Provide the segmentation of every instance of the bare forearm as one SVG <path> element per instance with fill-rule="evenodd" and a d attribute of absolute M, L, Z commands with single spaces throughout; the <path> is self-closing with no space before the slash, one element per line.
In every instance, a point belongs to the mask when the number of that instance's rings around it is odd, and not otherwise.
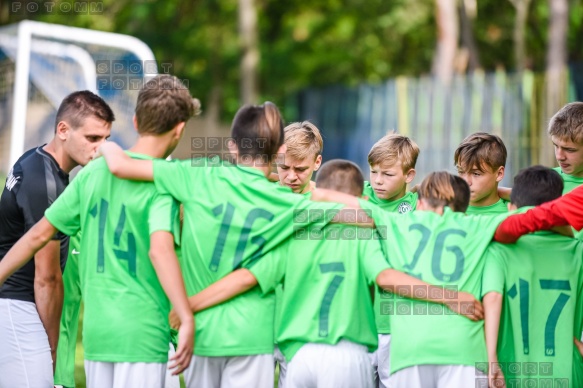
<path fill-rule="evenodd" d="M 175 252 L 173 250 L 165 255 L 158 255 L 155 253 L 151 254 L 151 260 L 160 282 L 165 292 L 172 304 L 182 322 L 186 320 L 193 319 L 189 306 L 183 279 Z"/>
<path fill-rule="evenodd" d="M 497 347 L 502 301 L 502 295 L 494 292 L 490 292 L 483 297 L 485 316 L 485 335 L 488 358 L 490 362 L 497 362 Z"/>
<path fill-rule="evenodd" d="M 47 334 L 51 352 L 54 358 L 57 347 L 59 335 L 60 321 L 62 311 L 64 294 L 62 278 L 59 274 L 51 279 L 35 279 L 34 285 L 35 299 L 36 306 L 39 316 Z"/>
<path fill-rule="evenodd" d="M 134 159 L 130 157 L 122 150 L 120 146 L 112 142 L 105 142 L 100 146 L 99 151 L 104 158 L 108 167 L 112 174 L 119 178 L 144 181 L 153 181 L 153 162 L 150 160 L 144 160 Z"/>
<path fill-rule="evenodd" d="M 0 263 L 0 285 L 11 275 L 25 264 L 42 248 L 48 243 L 56 231 L 44 217 L 33 227 L 9 250 Z"/>
<path fill-rule="evenodd" d="M 333 190 L 318 188 L 314 188 L 312 191 L 311 200 L 319 202 L 334 202 L 343 204 L 350 208 L 359 209 L 361 208 L 357 197 L 347 194 L 343 193 Z"/>
<path fill-rule="evenodd" d="M 246 269 L 239 269 L 211 285 L 195 295 L 189 298 L 190 307 L 193 313 L 201 311 L 226 301 L 254 287 L 257 283 L 255 277 Z"/>
<path fill-rule="evenodd" d="M 442 287 L 429 284 L 419 279 L 396 270 L 390 269 L 381 272 L 377 278 L 377 284 L 382 288 L 395 294 L 408 298 L 443 304 L 452 301 L 454 291 L 446 290 Z M 420 289 L 424 292 L 412 292 Z"/>
<path fill-rule="evenodd" d="M 499 185 L 498 190 L 498 196 L 502 199 L 506 201 L 510 201 L 511 199 L 511 194 L 512 190 L 511 188 L 501 187 Z"/>

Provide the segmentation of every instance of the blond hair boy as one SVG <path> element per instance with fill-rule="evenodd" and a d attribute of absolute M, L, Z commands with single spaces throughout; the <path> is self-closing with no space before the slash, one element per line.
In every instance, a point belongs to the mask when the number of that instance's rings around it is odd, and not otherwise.
<path fill-rule="evenodd" d="M 417 193 L 407 192 L 407 186 L 414 178 L 416 173 L 415 166 L 420 150 L 416 143 L 406 136 L 393 133 L 385 136 L 376 142 L 371 149 L 368 156 L 368 160 L 370 167 L 370 180 L 364 183 L 363 196 L 384 210 L 402 214 L 415 210 L 417 203 Z M 379 343 L 377 351 L 371 354 L 371 360 L 375 374 L 375 384 L 381 388 L 388 387 L 390 364 L 389 352 L 390 348 L 391 332 L 388 307 L 390 302 L 385 299 L 393 296 L 375 286 L 374 301 L 374 307 Z"/>
<path fill-rule="evenodd" d="M 285 144 L 287 148 L 284 158 L 278 162 L 277 168 L 280 184 L 291 188 L 294 193 L 305 194 L 310 193 L 315 186 L 315 184 L 311 179 L 314 172 L 318 170 L 322 162 L 323 140 L 319 130 L 315 125 L 308 121 L 292 123 L 284 128 Z"/>

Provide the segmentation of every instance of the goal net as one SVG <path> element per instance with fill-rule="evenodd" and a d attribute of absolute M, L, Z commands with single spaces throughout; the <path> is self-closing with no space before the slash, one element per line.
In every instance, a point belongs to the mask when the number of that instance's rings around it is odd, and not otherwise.
<path fill-rule="evenodd" d="M 111 138 L 123 146 L 129 146 L 137 136 L 133 128 L 132 119 L 138 93 L 144 82 L 156 75 L 158 70 L 152 51 L 141 41 L 131 36 L 30 21 L 25 21 L 0 28 L 0 173 L 6 173 L 21 154 L 26 150 L 49 141 L 53 137 L 57 109 L 64 97 L 77 90 L 90 90 L 99 95 L 112 107 L 116 117 L 112 127 Z"/>

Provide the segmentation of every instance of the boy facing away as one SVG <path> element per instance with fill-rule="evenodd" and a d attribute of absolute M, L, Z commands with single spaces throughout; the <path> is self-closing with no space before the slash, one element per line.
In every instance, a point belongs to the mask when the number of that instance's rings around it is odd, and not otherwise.
<path fill-rule="evenodd" d="M 82 170 L 65 191 L 46 212 L 44 217 L 11 249 L 0 264 L 0 283 L 9 274 L 23 264 L 59 230 L 69 236 L 81 232 L 79 270 L 83 297 L 85 302 L 83 335 L 87 387 L 106 387 L 123 388 L 133 386 L 158 388 L 164 384 L 170 337 L 170 329 L 167 317 L 172 303 L 184 325 L 180 331 L 180 341 L 172 366 L 178 374 L 188 366 L 192 354 L 194 323 L 189 307 L 179 265 L 174 250 L 174 240 L 178 241 L 178 205 L 170 196 L 159 194 L 153 183 L 128 181 L 113 177 L 103 158 L 92 162 Z M 168 75 L 160 75 L 149 81 L 139 93 L 134 124 L 139 134 L 138 142 L 127 152 L 132 158 L 150 160 L 167 157 L 173 150 L 181 137 L 186 122 L 197 110 L 197 103 L 178 79 Z"/>
<path fill-rule="evenodd" d="M 583 384 L 574 373 L 574 367 L 583 363 L 572 339 L 579 338 L 583 324 L 580 297 L 583 284 L 582 267 L 583 243 L 575 239 L 545 231 L 521 237 L 515 245 L 491 244 L 486 253 L 486 263 L 483 278 L 482 292 L 486 317 L 485 324 L 489 366 L 492 386 L 502 386 L 505 377 L 507 386 L 520 386 L 536 381 L 550 383 L 550 386 L 562 386 L 577 387 Z M 515 178 L 509 208 L 513 210 L 527 206 L 537 206 L 560 197 L 563 190 L 563 182 L 558 173 L 546 167 L 534 166 L 521 171 Z M 529 372 L 523 373 L 533 366 Z"/>
<path fill-rule="evenodd" d="M 394 269 L 405 272 L 431 284 L 468 292 L 479 297 L 484 262 L 482 256 L 493 236 L 497 226 L 506 216 L 467 216 L 463 213 L 468 205 L 470 194 L 469 186 L 459 177 L 455 177 L 445 172 L 437 172 L 429 175 L 422 183 L 418 192 L 419 198 L 416 211 L 401 216 L 377 210 L 362 200 L 361 207 L 371 210 L 377 228 L 386 227 L 385 249 Z M 429 303 L 404 299 L 396 296 L 393 302 L 393 314 L 391 318 L 391 387 L 466 387 L 475 386 L 477 378 L 486 378 L 484 371 L 476 369 L 476 363 L 487 358 L 483 330 L 483 323 L 470 321 L 449 313 L 439 306 Z M 390 243 L 396 240 L 401 243 Z"/>
<path fill-rule="evenodd" d="M 507 212 L 507 202 L 501 199 L 498 194 L 498 184 L 503 179 L 507 155 L 507 151 L 503 142 L 497 135 L 481 132 L 477 132 L 465 138 L 455 151 L 454 160 L 458 173 L 469 185 L 471 195 L 467 214 L 499 214 Z"/>
<path fill-rule="evenodd" d="M 375 204 L 385 211 L 402 214 L 415 210 L 417 203 L 417 193 L 407 192 L 407 186 L 415 177 L 415 167 L 419 152 L 417 144 L 408 137 L 396 134 L 390 134 L 382 138 L 374 144 L 369 153 L 368 160 L 370 167 L 369 181 L 364 183 L 363 196 L 367 197 L 370 202 Z M 390 357 L 390 347 L 391 335 L 389 311 L 383 308 L 387 305 L 387 298 L 392 298 L 391 294 L 375 286 L 374 301 L 374 306 L 379 345 L 377 350 L 371 354 L 371 360 L 375 373 L 375 381 L 380 388 L 387 388 L 389 383 Z"/>
<path fill-rule="evenodd" d="M 237 270 L 191 298 L 191 307 L 197 311 L 222 302 L 257 285 L 263 293 L 268 293 L 280 284 L 285 283 L 282 305 L 282 317 L 277 336 L 279 346 L 289 363 L 286 387 L 360 387 L 367 388 L 373 386 L 373 373 L 367 352 L 376 348 L 377 340 L 369 286 L 373 284 L 399 291 L 402 285 L 424 287 L 428 291 L 423 298 L 445 304 L 451 302 L 453 310 L 460 311 L 459 304 L 469 307 L 471 320 L 481 317 L 481 308 L 470 294 L 453 292 L 449 295 L 444 294 L 443 288 L 432 286 L 391 269 L 382 251 L 378 236 L 374 230 L 347 225 L 330 224 L 322 228 L 298 229 L 296 235 L 268 257 L 245 269 Z M 363 180 L 360 170 L 351 161 L 335 160 L 323 164 L 317 178 L 317 187 L 331 189 L 357 196 L 362 192 Z"/>

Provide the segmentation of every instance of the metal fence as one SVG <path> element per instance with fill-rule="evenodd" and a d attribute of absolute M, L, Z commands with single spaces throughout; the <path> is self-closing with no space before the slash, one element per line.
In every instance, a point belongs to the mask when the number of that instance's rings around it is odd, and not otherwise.
<path fill-rule="evenodd" d="M 549 117 L 544 113 L 545 93 L 544 75 L 527 72 L 520 74 L 508 74 L 500 71 L 493 73 L 476 73 L 466 76 L 456 76 L 448 87 L 432 77 L 409 78 L 401 77 L 375 85 L 365 84 L 355 87 L 334 86 L 322 89 L 307 89 L 295 95 L 287 104 L 292 113 L 288 118 L 311 121 L 321 130 L 324 137 L 324 160 L 335 158 L 345 158 L 357 162 L 368 177 L 367 155 L 372 145 L 382 136 L 392 131 L 411 137 L 420 147 L 421 153 L 417 163 L 417 177 L 415 182 L 419 182 L 429 172 L 439 170 L 455 171 L 453 160 L 454 151 L 462 140 L 469 134 L 480 131 L 493 133 L 503 138 L 508 150 L 508 157 L 503 185 L 511 185 L 512 177 L 522 168 L 535 164 L 553 165 L 552 145 L 546 134 L 546 127 Z M 564 102 L 576 100 L 581 88 L 576 87 L 578 71 L 572 71 L 570 80 L 564 87 Z"/>

